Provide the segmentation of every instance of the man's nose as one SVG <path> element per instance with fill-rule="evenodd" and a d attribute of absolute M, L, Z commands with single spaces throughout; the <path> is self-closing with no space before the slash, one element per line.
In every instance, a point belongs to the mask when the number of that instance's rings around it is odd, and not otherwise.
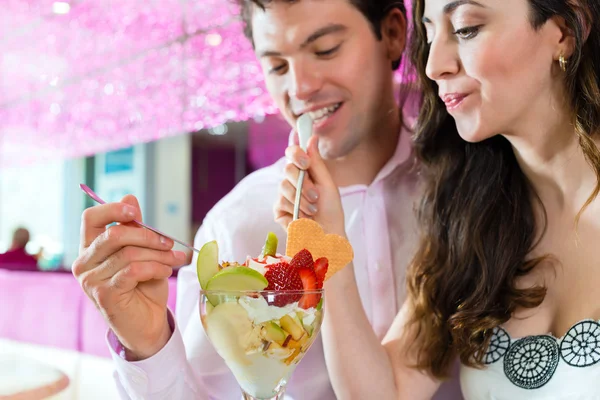
<path fill-rule="evenodd" d="M 302 101 L 308 101 L 321 89 L 323 81 L 321 73 L 313 66 L 306 62 L 298 61 L 291 64 L 290 68 L 288 88 L 288 93 L 290 97 Z"/>

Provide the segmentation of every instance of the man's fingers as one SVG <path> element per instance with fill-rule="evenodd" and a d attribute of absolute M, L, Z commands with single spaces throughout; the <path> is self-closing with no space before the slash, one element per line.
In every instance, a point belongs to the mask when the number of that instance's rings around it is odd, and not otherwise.
<path fill-rule="evenodd" d="M 147 229 L 136 226 L 118 225 L 112 225 L 96 238 L 88 248 L 83 250 L 73 265 L 73 273 L 77 276 L 89 270 L 95 268 L 120 250 L 129 246 L 165 251 L 171 249 L 174 244 L 172 240 L 161 236 Z"/>
<path fill-rule="evenodd" d="M 137 263 L 154 262 L 171 267 L 171 268 L 184 265 L 186 257 L 185 252 L 169 250 L 156 250 L 143 247 L 127 246 L 113 255 L 95 269 L 97 275 L 97 279 L 102 280 L 108 279 L 112 277 L 122 270 Z"/>
<path fill-rule="evenodd" d="M 109 204 L 98 205 L 88 208 L 82 213 L 80 251 L 90 246 L 93 241 L 106 230 L 106 226 L 115 222 L 122 223 L 132 222 L 136 217 L 138 210 L 130 205 L 122 203 L 107 203 Z"/>
<path fill-rule="evenodd" d="M 135 219 L 139 221 L 143 221 L 143 217 L 141 212 L 141 208 L 139 204 L 138 199 L 134 196 L 130 194 L 126 194 L 121 200 L 121 203 L 123 203 L 127 204 L 131 206 L 136 210 L 136 214 Z"/>
<path fill-rule="evenodd" d="M 146 278 L 150 272 L 145 270 L 152 266 L 157 270 L 152 272 L 153 276 L 162 277 L 168 272 L 162 267 L 157 267 L 157 265 L 167 267 L 172 270 L 173 267 L 179 266 L 185 263 L 185 253 L 171 250 L 163 251 L 145 248 L 129 246 L 121 250 L 109 258 L 99 265 L 92 269 L 85 270 L 86 264 L 81 267 L 77 260 L 74 264 L 74 274 L 77 278 L 85 292 L 92 297 L 101 287 L 103 291 L 110 291 L 104 285 L 106 281 L 110 280 L 118 274 L 123 275 L 122 270 L 128 270 L 124 277 L 119 279 L 132 279 L 140 276 L 141 281 L 152 279 L 153 278 Z"/>
<path fill-rule="evenodd" d="M 165 279 L 171 276 L 173 272 L 173 268 L 169 265 L 165 265 L 155 261 L 143 261 L 132 263 L 115 274 L 110 280 L 110 284 L 120 293 L 131 291 L 141 282 L 145 282 L 155 279 Z"/>

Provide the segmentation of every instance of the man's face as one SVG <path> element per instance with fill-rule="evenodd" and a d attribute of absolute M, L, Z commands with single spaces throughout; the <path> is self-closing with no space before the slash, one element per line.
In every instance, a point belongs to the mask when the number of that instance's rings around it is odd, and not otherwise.
<path fill-rule="evenodd" d="M 378 40 L 369 22 L 361 12 L 347 0 L 302 0 L 292 3 L 274 0 L 264 11 L 254 6 L 251 23 L 256 54 L 260 61 L 269 93 L 288 122 L 293 126 L 300 114 L 309 113 L 313 119 L 313 133 L 319 136 L 320 150 L 325 158 L 333 159 L 347 155 L 371 134 L 376 127 L 391 98 L 393 103 L 393 79 L 392 62 L 400 57 L 404 44 L 404 32 L 399 39 L 388 39 L 384 32 L 384 40 Z"/>

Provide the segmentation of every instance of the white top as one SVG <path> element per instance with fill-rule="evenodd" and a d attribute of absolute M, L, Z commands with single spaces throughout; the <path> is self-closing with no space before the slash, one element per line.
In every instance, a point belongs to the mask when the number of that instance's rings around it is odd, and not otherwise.
<path fill-rule="evenodd" d="M 540 335 L 514 339 L 502 328 L 496 328 L 488 350 L 484 358 L 485 366 L 482 370 L 461 366 L 460 380 L 463 392 L 466 400 L 577 400 L 587 400 L 600 399 L 600 323 L 593 320 L 584 320 L 572 326 L 562 338 L 558 339 L 551 335 Z"/>
<path fill-rule="evenodd" d="M 355 252 L 354 267 L 362 303 L 369 320 L 378 337 L 383 338 L 390 327 L 405 297 L 405 271 L 416 238 L 413 205 L 417 192 L 410 147 L 410 131 L 403 130 L 394 156 L 383 168 L 371 185 L 357 185 L 340 189 L 346 221 L 347 234 Z M 206 337 L 199 316 L 199 284 L 196 278 L 196 254 L 191 265 L 182 269 L 178 276 L 178 286 L 175 331 L 166 346 L 154 356 L 141 362 L 127 362 L 111 347 L 118 385 L 123 398 L 142 399 L 239 399 L 241 394 L 235 379 Z M 282 159 L 273 165 L 251 174 L 241 182 L 209 212 L 195 238 L 195 247 L 199 248 L 208 241 L 218 240 L 220 260 L 244 261 L 247 255 L 259 255 L 268 231 L 276 232 L 282 250 L 286 241 L 285 231 L 275 223 L 272 211 L 286 161 Z M 322 340 L 317 339 L 295 371 L 287 387 L 286 396 L 298 400 L 332 400 L 336 398 L 331 386 L 325 362 Z M 454 399 L 451 390 L 443 399 Z"/>

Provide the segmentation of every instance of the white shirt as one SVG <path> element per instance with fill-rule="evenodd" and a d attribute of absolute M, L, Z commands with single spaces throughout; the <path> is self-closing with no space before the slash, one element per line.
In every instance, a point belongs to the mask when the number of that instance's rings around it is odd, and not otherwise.
<path fill-rule="evenodd" d="M 403 129 L 394 155 L 381 171 L 371 185 L 358 185 L 340 188 L 345 217 L 347 235 L 355 251 L 354 265 L 357 282 L 364 309 L 376 334 L 382 339 L 390 327 L 405 298 L 405 269 L 412 254 L 415 238 L 414 201 L 417 195 L 417 183 L 410 143 L 410 131 Z M 199 316 L 199 288 L 194 258 L 192 264 L 179 271 L 175 330 L 167 345 L 153 357 L 139 362 L 127 362 L 115 352 L 113 336 L 111 350 L 115 364 L 117 383 L 123 398 L 140 399 L 240 399 L 241 392 L 234 378 L 205 335 Z M 284 230 L 274 222 L 272 210 L 280 183 L 284 178 L 285 158 L 272 165 L 255 172 L 244 179 L 208 213 L 195 238 L 195 247 L 199 248 L 208 241 L 217 240 L 219 247 L 219 259 L 229 261 L 244 261 L 247 255 L 259 255 L 268 231 L 277 233 L 282 251 L 286 238 Z M 297 400 L 331 400 L 336 398 L 330 383 L 324 357 L 322 340 L 318 338 L 295 370 L 287 387 L 286 396 Z M 443 400 L 460 399 L 456 384 L 444 391 Z"/>

